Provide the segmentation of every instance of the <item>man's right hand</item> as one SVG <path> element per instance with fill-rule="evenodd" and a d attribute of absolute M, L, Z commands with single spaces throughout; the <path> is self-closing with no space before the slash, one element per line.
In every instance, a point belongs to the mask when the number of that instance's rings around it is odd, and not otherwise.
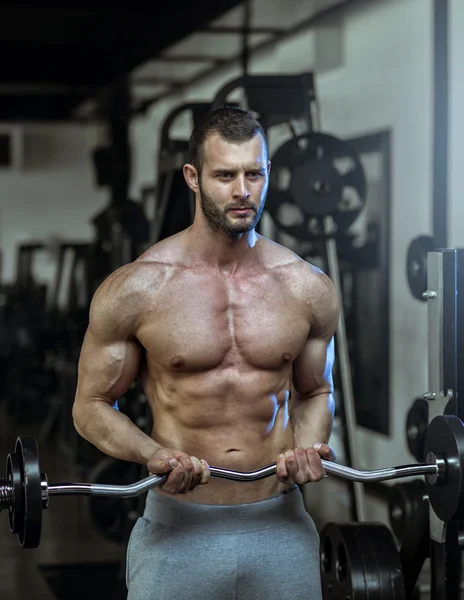
<path fill-rule="evenodd" d="M 157 474 L 161 475 L 169 473 L 168 477 L 164 484 L 160 486 L 163 491 L 172 494 L 185 494 L 192 490 L 199 485 L 203 485 L 209 482 L 210 476 L 210 471 L 209 466 L 203 459 L 201 460 L 194 456 L 190 456 L 183 452 L 162 447 L 156 451 L 147 463 L 147 468 L 151 474 Z"/>

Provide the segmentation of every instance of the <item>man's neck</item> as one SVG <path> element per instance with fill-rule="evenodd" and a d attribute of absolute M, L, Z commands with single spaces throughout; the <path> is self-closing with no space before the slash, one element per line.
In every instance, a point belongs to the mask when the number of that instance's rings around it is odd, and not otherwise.
<path fill-rule="evenodd" d="M 256 246 L 258 236 L 254 229 L 248 232 L 234 236 L 229 236 L 224 232 L 193 223 L 185 232 L 185 249 L 187 257 L 194 263 L 200 263 L 205 266 L 217 269 L 224 273 L 232 275 L 242 268 L 255 264 L 257 259 Z"/>

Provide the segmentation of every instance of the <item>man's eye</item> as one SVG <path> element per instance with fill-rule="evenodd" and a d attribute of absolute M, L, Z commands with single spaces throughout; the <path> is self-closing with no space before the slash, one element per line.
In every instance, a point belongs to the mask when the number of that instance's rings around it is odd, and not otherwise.
<path fill-rule="evenodd" d="M 258 172 L 252 172 L 248 174 L 248 176 L 256 179 L 262 176 L 262 173 Z"/>

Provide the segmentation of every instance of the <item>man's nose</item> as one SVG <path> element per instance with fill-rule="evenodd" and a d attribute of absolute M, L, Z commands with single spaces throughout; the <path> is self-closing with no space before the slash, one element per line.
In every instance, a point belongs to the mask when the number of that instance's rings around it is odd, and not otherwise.
<path fill-rule="evenodd" d="M 246 181 L 244 177 L 237 177 L 236 182 L 236 184 L 234 190 L 234 194 L 235 196 L 240 198 L 241 199 L 245 199 L 249 197 L 250 193 L 247 188 Z"/>

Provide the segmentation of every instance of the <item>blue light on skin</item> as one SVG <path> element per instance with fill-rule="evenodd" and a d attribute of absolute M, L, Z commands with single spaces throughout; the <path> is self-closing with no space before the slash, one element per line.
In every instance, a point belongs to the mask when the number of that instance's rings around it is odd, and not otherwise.
<path fill-rule="evenodd" d="M 113 407 L 114 409 L 119 411 L 118 400 L 116 400 L 116 401 L 113 405 Z"/>
<path fill-rule="evenodd" d="M 281 408 L 283 411 L 283 429 L 287 429 L 286 428 L 289 422 L 289 412 L 288 407 L 290 394 L 289 390 L 285 390 L 285 396 L 282 405 L 280 405 L 277 399 L 277 395 L 271 395 L 270 399 L 273 405 L 273 414 L 271 420 L 266 429 L 266 433 L 270 433 L 274 427 L 278 412 Z"/>

